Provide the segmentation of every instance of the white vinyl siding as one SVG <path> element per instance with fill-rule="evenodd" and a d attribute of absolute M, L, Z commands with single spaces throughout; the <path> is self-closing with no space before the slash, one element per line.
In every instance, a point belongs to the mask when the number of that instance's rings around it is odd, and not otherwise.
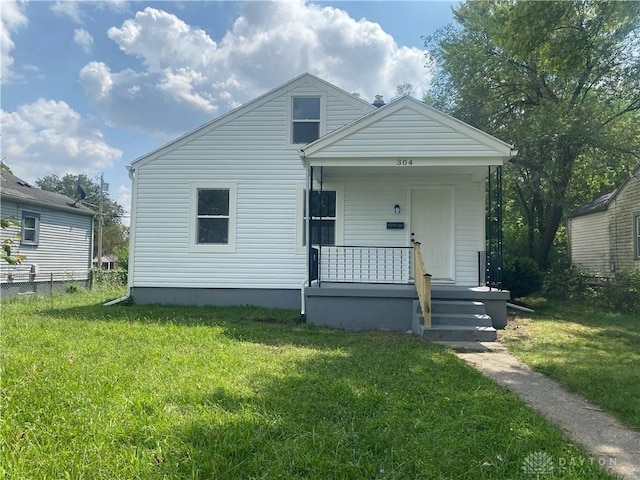
<path fill-rule="evenodd" d="M 640 270 L 640 258 L 636 256 L 637 250 L 635 222 L 634 217 L 640 214 L 640 181 L 636 178 L 632 177 L 626 183 L 616 196 L 613 204 L 609 207 L 612 217 L 611 235 L 613 240 L 611 256 L 615 259 L 617 271 L 636 270 Z"/>
<path fill-rule="evenodd" d="M 344 214 L 343 225 L 344 245 L 385 246 L 411 246 L 410 203 L 410 189 L 446 186 L 451 187 L 455 194 L 453 198 L 455 226 L 455 241 L 454 252 L 456 285 L 478 286 L 478 252 L 484 248 L 484 182 L 473 182 L 470 175 L 463 175 L 443 177 L 421 173 L 414 173 L 413 175 L 391 176 L 341 176 L 335 173 L 326 179 L 333 184 L 342 183 L 344 191 Z M 404 230 L 386 228 L 388 222 L 405 222 Z M 394 208 L 396 204 L 400 206 L 400 214 L 395 213 Z"/>
<path fill-rule="evenodd" d="M 636 215 L 640 213 L 640 182 L 634 178 L 630 178 L 620 189 L 604 211 L 591 213 L 569 219 L 568 225 L 569 233 L 569 247 L 572 263 L 586 270 L 589 274 L 604 276 L 611 276 L 618 272 L 631 270 L 640 269 L 640 259 L 637 255 L 637 247 Z"/>
<path fill-rule="evenodd" d="M 52 272 L 56 281 L 62 280 L 66 278 L 70 280 L 87 280 L 91 259 L 92 237 L 92 216 L 79 215 L 36 205 L 26 204 L 19 204 L 3 199 L 1 206 L 2 218 L 13 219 L 21 221 L 23 217 L 23 211 L 27 216 L 38 215 L 38 244 L 32 244 L 16 241 L 13 250 L 15 254 L 25 255 L 26 259 L 21 264 L 14 267 L 7 266 L 4 262 L 0 263 L 0 281 L 5 282 L 9 271 L 15 272 L 17 279 L 24 279 L 31 269 L 32 265 L 36 265 L 39 272 L 34 281 L 48 281 Z M 1 231 L 1 239 L 12 238 L 21 233 L 21 227 L 12 227 Z"/>
<path fill-rule="evenodd" d="M 450 157 L 479 156 L 484 155 L 495 156 L 495 149 L 448 126 L 426 116 L 417 111 L 410 108 L 405 108 L 379 120 L 312 154 L 315 159 L 336 157 L 351 158 L 355 157 L 362 158 L 387 156 L 391 158 L 437 156 Z"/>
<path fill-rule="evenodd" d="M 573 218 L 569 220 L 569 230 L 571 261 L 589 273 L 596 275 L 599 274 L 609 275 L 611 268 L 610 246 L 611 238 L 609 231 L 610 217 L 608 210 L 591 214 Z"/>
<path fill-rule="evenodd" d="M 144 161 L 136 171 L 134 199 L 135 209 L 135 231 L 132 237 L 132 287 L 247 288 L 299 288 L 306 277 L 306 254 L 297 244 L 297 214 L 296 201 L 298 186 L 305 183 L 306 173 L 296 149 L 287 148 L 289 97 L 323 95 L 326 100 L 326 128 L 336 128 L 357 119 L 369 110 L 366 103 L 355 109 L 353 100 L 348 101 L 325 86 L 310 82 L 304 82 L 283 91 L 278 95 L 227 122 L 206 128 L 183 143 L 160 151 L 151 159 Z M 236 225 L 235 254 L 198 251 L 190 249 L 190 220 L 191 184 L 195 181 L 204 184 L 236 184 Z"/>

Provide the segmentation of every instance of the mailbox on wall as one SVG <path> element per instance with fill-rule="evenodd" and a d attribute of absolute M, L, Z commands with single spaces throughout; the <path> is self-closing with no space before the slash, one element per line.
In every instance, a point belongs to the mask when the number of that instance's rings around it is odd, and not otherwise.
<path fill-rule="evenodd" d="M 403 222 L 387 222 L 386 227 L 388 229 L 398 229 L 403 230 L 405 227 L 405 223 Z"/>

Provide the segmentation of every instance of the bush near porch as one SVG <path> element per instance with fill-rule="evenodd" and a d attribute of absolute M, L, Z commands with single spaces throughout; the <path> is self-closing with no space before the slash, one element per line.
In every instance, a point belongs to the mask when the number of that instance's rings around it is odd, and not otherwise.
<path fill-rule="evenodd" d="M 2 469 L 8 478 L 303 478 L 307 479 L 532 478 L 523 468 L 526 459 L 541 452 L 565 461 L 566 469 L 554 471 L 554 479 L 613 479 L 552 426 L 509 393 L 460 361 L 451 351 L 407 335 L 376 332 L 352 333 L 298 324 L 298 312 L 245 308 L 198 308 L 122 305 L 103 307 L 101 303 L 124 293 L 77 292 L 73 294 L 11 299 L 3 303 L 2 348 Z"/>

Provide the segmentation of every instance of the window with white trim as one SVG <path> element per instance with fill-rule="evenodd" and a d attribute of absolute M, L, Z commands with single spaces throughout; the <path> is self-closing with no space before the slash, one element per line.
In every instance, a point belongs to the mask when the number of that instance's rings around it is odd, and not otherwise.
<path fill-rule="evenodd" d="M 191 246 L 198 250 L 223 251 L 233 251 L 235 247 L 235 203 L 236 192 L 235 185 L 209 184 L 192 184 L 191 205 L 192 216 L 190 242 Z"/>
<path fill-rule="evenodd" d="M 321 97 L 317 96 L 300 96 L 298 97 L 291 97 L 291 117 L 292 121 L 291 128 L 291 144 L 306 144 L 315 141 L 320 137 L 321 131 Z"/>
<path fill-rule="evenodd" d="M 640 259 L 640 212 L 636 212 L 634 215 L 634 237 L 635 257 L 636 259 Z"/>
<path fill-rule="evenodd" d="M 21 231 L 21 244 L 34 245 L 38 245 L 39 241 L 40 218 L 40 214 L 25 211 L 22 212 Z"/>

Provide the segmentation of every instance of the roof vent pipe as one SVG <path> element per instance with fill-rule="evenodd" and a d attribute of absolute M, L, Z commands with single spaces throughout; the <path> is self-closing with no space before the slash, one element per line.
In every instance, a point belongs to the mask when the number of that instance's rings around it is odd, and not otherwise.
<path fill-rule="evenodd" d="M 375 95 L 375 99 L 372 105 L 378 108 L 384 106 L 385 104 L 384 100 L 382 95 Z"/>

